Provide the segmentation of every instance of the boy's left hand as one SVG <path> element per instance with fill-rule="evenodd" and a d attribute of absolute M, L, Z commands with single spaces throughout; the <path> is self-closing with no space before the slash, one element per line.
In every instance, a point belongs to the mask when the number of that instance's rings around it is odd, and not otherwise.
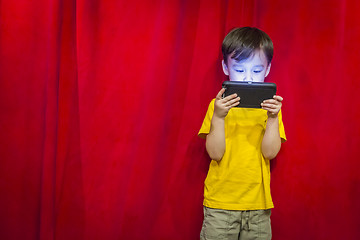
<path fill-rule="evenodd" d="M 268 117 L 277 117 L 278 114 L 282 106 L 283 97 L 276 95 L 272 98 L 274 99 L 268 99 L 263 101 L 263 103 L 261 103 L 262 109 L 267 110 Z"/>

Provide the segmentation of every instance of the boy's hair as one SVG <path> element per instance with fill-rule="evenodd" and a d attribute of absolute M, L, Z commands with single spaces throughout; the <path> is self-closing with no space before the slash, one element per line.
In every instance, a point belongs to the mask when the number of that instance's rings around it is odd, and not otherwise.
<path fill-rule="evenodd" d="M 259 29 L 251 27 L 243 27 L 241 28 L 236 28 L 229 32 L 224 39 L 222 44 L 222 48 L 223 58 L 226 65 L 228 57 L 229 56 L 237 61 L 240 61 L 248 58 L 253 55 L 256 50 L 263 50 L 267 59 L 269 65 L 270 64 L 273 56 L 273 44 L 270 38 L 266 33 Z"/>

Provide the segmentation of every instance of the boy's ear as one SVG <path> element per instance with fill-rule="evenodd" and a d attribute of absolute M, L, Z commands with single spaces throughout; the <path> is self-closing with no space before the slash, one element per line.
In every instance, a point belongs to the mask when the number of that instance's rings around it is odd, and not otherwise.
<path fill-rule="evenodd" d="M 266 71 L 265 77 L 267 77 L 270 71 L 271 65 L 271 63 L 270 63 L 267 68 Z"/>
<path fill-rule="evenodd" d="M 224 74 L 228 76 L 229 75 L 229 71 L 227 65 L 226 65 L 224 60 L 222 60 L 222 66 Z"/>

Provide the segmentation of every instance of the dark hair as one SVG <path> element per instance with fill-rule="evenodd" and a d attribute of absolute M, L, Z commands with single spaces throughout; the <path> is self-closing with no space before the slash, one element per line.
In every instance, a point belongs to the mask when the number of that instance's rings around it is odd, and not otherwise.
<path fill-rule="evenodd" d="M 268 61 L 268 64 L 270 64 L 273 56 L 273 44 L 270 38 L 266 33 L 261 30 L 257 28 L 249 27 L 243 27 L 241 28 L 236 28 L 229 32 L 223 41 L 222 46 L 223 59 L 227 65 L 228 56 L 231 56 L 232 59 L 239 61 L 246 59 L 253 55 L 256 50 L 263 50 Z"/>

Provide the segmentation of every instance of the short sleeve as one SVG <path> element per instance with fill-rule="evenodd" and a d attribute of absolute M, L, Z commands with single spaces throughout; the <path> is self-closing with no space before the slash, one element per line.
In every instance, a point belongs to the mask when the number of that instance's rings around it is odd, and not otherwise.
<path fill-rule="evenodd" d="M 287 140 L 286 137 L 285 133 L 284 126 L 282 119 L 282 114 L 281 109 L 278 116 L 279 116 L 279 129 L 280 137 L 282 140 L 282 142 L 285 142 Z"/>
<path fill-rule="evenodd" d="M 213 115 L 214 109 L 214 105 L 215 99 L 213 99 L 210 103 L 201 127 L 198 133 L 198 135 L 199 137 L 204 139 L 206 136 L 210 131 L 211 124 L 211 120 Z"/>

